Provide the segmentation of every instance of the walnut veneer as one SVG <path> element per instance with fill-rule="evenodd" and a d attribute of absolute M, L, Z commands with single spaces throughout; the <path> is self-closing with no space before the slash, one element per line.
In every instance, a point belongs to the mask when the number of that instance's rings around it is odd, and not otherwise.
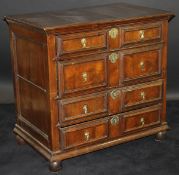
<path fill-rule="evenodd" d="M 20 144 L 24 141 L 28 143 L 37 150 L 50 161 L 50 170 L 57 171 L 62 160 L 79 155 L 108 147 L 114 145 L 158 133 L 158 138 L 161 139 L 162 135 L 168 128 L 166 120 L 166 79 L 168 22 L 174 15 L 170 12 L 121 3 L 109 5 L 99 6 L 66 11 L 62 12 L 51 12 L 10 16 L 4 18 L 9 25 L 12 59 L 14 75 L 14 83 L 17 111 L 17 119 L 14 131 Z"/>

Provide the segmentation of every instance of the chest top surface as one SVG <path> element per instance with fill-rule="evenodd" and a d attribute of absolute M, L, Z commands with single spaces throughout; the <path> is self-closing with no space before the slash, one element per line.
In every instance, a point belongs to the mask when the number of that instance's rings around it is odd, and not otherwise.
<path fill-rule="evenodd" d="M 170 12 L 162 10 L 145 7 L 141 6 L 133 5 L 125 3 L 117 3 L 115 4 L 111 4 L 92 7 L 88 7 L 63 11 L 44 12 L 40 13 L 24 14 L 12 16 L 8 16 L 4 18 L 7 20 L 16 21 L 16 22 L 35 27 L 40 29 L 47 30 L 53 29 L 56 28 L 63 28 L 67 26 L 73 26 L 95 24 L 114 22 L 131 21 L 135 19 L 147 18 L 148 19 L 158 17 L 168 17 L 169 19 L 173 17 L 174 15 Z"/>

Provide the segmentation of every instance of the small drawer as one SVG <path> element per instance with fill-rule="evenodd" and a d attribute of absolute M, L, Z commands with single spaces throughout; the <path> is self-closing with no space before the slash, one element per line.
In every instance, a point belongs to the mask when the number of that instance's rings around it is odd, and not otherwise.
<path fill-rule="evenodd" d="M 61 139 L 59 140 L 62 140 L 64 150 L 65 149 L 67 149 L 83 145 L 92 143 L 106 139 L 108 136 L 108 118 L 105 118 L 101 119 L 89 122 L 83 123 L 76 125 L 60 129 L 61 131 Z"/>
<path fill-rule="evenodd" d="M 162 34 L 162 28 L 161 23 L 153 23 L 149 24 L 137 25 L 130 27 L 129 26 L 121 28 L 122 34 L 121 42 L 121 46 L 137 43 L 135 44 L 141 44 L 146 42 L 159 41 L 161 40 Z"/>
<path fill-rule="evenodd" d="M 125 133 L 142 129 L 152 126 L 158 125 L 160 124 L 161 112 L 161 107 L 160 105 L 156 105 L 151 107 L 138 110 L 137 110 L 124 114 L 123 118 L 124 124 L 124 133 Z"/>
<path fill-rule="evenodd" d="M 61 94 L 66 93 L 73 93 L 78 91 L 87 90 L 95 88 L 103 87 L 107 85 L 107 76 L 106 63 L 106 59 L 104 55 L 100 55 L 92 57 L 84 59 L 83 59 L 67 62 L 60 62 L 58 63 L 59 69 L 59 86 L 61 93 Z"/>
<path fill-rule="evenodd" d="M 95 117 L 100 114 L 107 114 L 107 93 L 100 93 L 96 94 L 97 93 L 89 95 L 74 98 L 70 98 L 62 100 L 59 101 L 59 109 L 60 115 L 59 117 L 62 123 L 65 122 L 77 120 L 84 120 L 82 121 L 88 120 Z"/>
<path fill-rule="evenodd" d="M 71 34 L 67 35 L 57 36 L 57 54 L 60 55 L 67 53 L 70 53 L 93 50 L 98 49 L 105 49 L 107 48 L 106 39 L 106 32 L 101 31 L 99 32 L 89 32 L 85 33 Z"/>
<path fill-rule="evenodd" d="M 144 84 L 134 85 L 136 86 L 127 87 L 124 91 L 124 108 L 130 107 L 136 105 L 142 104 L 144 103 L 156 101 L 161 99 L 162 97 L 162 80 L 157 80 L 159 81 L 156 81 Z"/>
<path fill-rule="evenodd" d="M 159 45 L 152 48 L 153 47 L 148 47 L 140 49 L 133 49 L 122 53 L 123 65 L 123 80 L 124 82 L 132 80 L 144 78 L 152 76 L 161 76 L 161 45 Z"/>

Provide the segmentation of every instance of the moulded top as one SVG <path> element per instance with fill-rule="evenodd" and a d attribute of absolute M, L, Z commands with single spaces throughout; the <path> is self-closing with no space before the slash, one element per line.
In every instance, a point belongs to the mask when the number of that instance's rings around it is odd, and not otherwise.
<path fill-rule="evenodd" d="M 16 22 L 36 27 L 44 30 L 48 30 L 56 28 L 63 28 L 67 26 L 76 26 L 81 24 L 85 25 L 86 24 L 91 24 L 115 21 L 126 21 L 135 19 L 148 18 L 160 16 L 167 16 L 169 20 L 170 19 L 175 16 L 174 15 L 174 14 L 170 12 L 162 10 L 151 8 L 123 3 L 118 3 L 114 4 L 109 4 L 97 6 L 74 9 L 63 11 L 44 12 L 40 13 L 23 14 L 19 15 L 9 16 L 5 17 L 6 22 L 7 21 L 16 21 Z"/>

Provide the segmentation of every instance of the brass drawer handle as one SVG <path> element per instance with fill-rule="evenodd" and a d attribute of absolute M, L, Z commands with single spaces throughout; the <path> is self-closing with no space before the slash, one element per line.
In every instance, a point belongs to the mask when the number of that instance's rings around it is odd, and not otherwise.
<path fill-rule="evenodd" d="M 116 114 L 116 116 L 113 116 L 110 121 L 112 125 L 117 125 L 119 122 L 119 118 Z"/>
<path fill-rule="evenodd" d="M 87 130 L 84 134 L 84 137 L 85 141 L 89 141 L 90 137 L 90 134 Z"/>
<path fill-rule="evenodd" d="M 140 95 L 143 101 L 144 99 L 145 101 L 146 95 L 144 91 L 143 90 L 140 94 Z"/>
<path fill-rule="evenodd" d="M 143 117 L 140 119 L 141 126 L 142 128 L 145 124 L 145 119 Z"/>
<path fill-rule="evenodd" d="M 120 93 L 120 90 L 114 90 L 112 91 L 111 91 L 110 95 L 113 100 L 115 100 Z"/>
<path fill-rule="evenodd" d="M 145 30 L 140 30 L 139 33 L 140 38 L 141 40 L 145 38 L 144 34 L 145 36 L 144 31 Z"/>
<path fill-rule="evenodd" d="M 84 105 L 83 108 L 84 113 L 87 114 L 88 112 L 88 106 L 86 105 Z"/>
<path fill-rule="evenodd" d="M 88 77 L 86 72 L 83 72 L 82 75 L 83 81 L 86 82 Z"/>
<path fill-rule="evenodd" d="M 111 63 L 115 63 L 118 58 L 118 54 L 116 53 L 111 53 L 109 56 L 109 61 L 110 59 Z"/>
<path fill-rule="evenodd" d="M 117 37 L 118 33 L 118 29 L 116 28 L 112 28 L 109 32 L 109 36 L 113 39 L 115 39 Z"/>
<path fill-rule="evenodd" d="M 87 40 L 84 38 L 81 39 L 82 48 L 87 48 Z"/>
<path fill-rule="evenodd" d="M 141 61 L 140 63 L 140 67 L 143 72 L 145 69 L 145 65 L 144 61 Z"/>

